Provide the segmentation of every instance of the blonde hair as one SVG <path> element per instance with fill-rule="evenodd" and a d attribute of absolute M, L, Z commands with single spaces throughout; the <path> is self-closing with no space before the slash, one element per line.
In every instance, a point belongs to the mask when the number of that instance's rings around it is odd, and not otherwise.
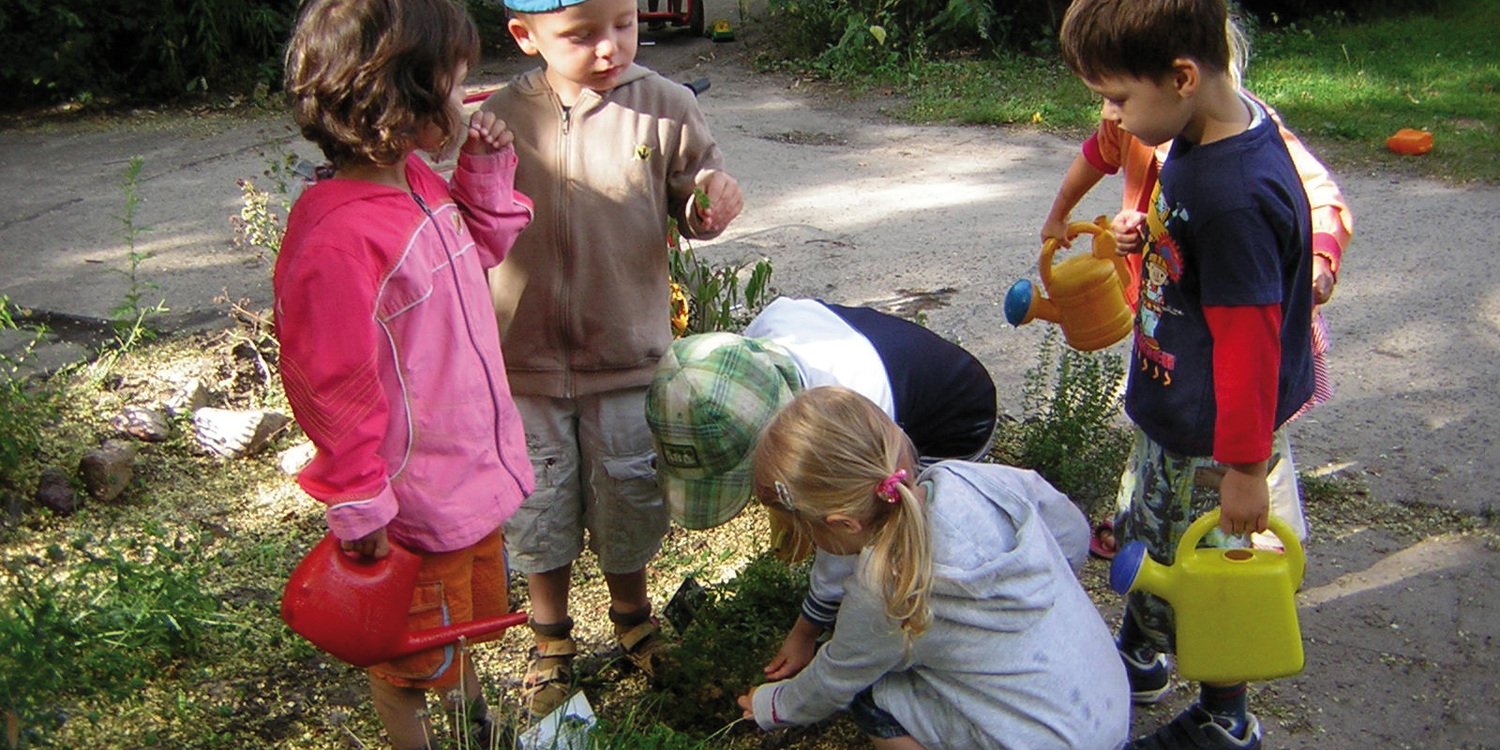
<path fill-rule="evenodd" d="M 1226 39 L 1228 44 L 1229 56 L 1228 74 L 1235 90 L 1243 89 L 1244 85 L 1244 76 L 1248 65 L 1250 53 L 1250 43 L 1247 35 L 1232 11 L 1226 21 Z"/>
<path fill-rule="evenodd" d="M 915 492 L 915 450 L 904 432 L 870 400 L 849 389 L 831 386 L 811 389 L 800 394 L 769 423 L 758 440 L 753 459 L 754 495 L 774 513 L 781 514 L 804 540 L 814 524 L 821 524 L 829 515 L 844 514 L 860 520 L 874 531 L 863 573 L 881 588 L 887 616 L 899 624 L 909 640 L 923 633 L 930 624 L 929 594 L 932 578 L 932 560 L 925 515 Z M 895 500 L 882 491 L 888 487 Z"/>

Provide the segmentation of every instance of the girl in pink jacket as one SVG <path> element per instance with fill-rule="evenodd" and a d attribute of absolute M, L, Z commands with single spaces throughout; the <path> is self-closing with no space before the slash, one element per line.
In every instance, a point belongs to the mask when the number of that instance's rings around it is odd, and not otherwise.
<path fill-rule="evenodd" d="M 463 125 L 463 79 L 480 52 L 474 24 L 452 0 L 315 0 L 305 6 L 287 52 L 286 86 L 297 124 L 332 162 L 333 173 L 305 190 L 292 210 L 274 274 L 275 312 L 284 387 L 297 419 L 318 450 L 297 481 L 311 496 L 327 504 L 327 524 L 350 554 L 382 558 L 396 541 L 424 559 L 407 626 L 417 631 L 508 611 L 500 527 L 535 485 L 520 422 L 509 389 L 484 272 L 499 263 L 531 218 L 531 203 L 512 188 L 516 162 L 510 130 L 491 113 L 478 113 Z M 448 646 L 370 668 L 373 700 L 395 748 L 425 748 L 434 734 L 425 717 L 425 688 L 440 688 L 450 704 L 461 693 L 481 731 L 485 715 L 477 678 L 467 656 Z M 464 142 L 451 183 L 446 185 L 415 152 L 421 149 L 439 158 Z"/>

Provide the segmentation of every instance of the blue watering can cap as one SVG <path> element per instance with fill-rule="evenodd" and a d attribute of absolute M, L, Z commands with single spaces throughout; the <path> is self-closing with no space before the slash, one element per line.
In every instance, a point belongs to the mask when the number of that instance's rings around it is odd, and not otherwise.
<path fill-rule="evenodd" d="M 587 0 L 505 0 L 505 7 L 513 11 L 525 13 L 545 13 L 580 4 Z"/>
<path fill-rule="evenodd" d="M 1127 544 L 1118 551 L 1111 564 L 1110 571 L 1110 587 L 1117 593 L 1123 595 L 1129 592 L 1137 577 L 1147 551 L 1143 542 L 1135 541 Z"/>
<path fill-rule="evenodd" d="M 1026 279 L 1021 279 L 1014 283 L 1007 293 L 1003 305 L 1004 314 L 1008 322 L 1013 326 L 1019 326 L 1025 321 L 1033 300 L 1033 290 L 1032 283 Z"/>

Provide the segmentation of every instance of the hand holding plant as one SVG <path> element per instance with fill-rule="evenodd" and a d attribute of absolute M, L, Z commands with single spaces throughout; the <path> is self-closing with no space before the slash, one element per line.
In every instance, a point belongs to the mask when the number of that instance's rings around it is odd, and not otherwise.
<path fill-rule="evenodd" d="M 712 235 L 722 231 L 738 216 L 743 206 L 743 197 L 737 182 L 732 176 L 717 170 L 708 170 L 698 177 L 691 208 L 688 213 L 690 226 L 694 235 Z"/>

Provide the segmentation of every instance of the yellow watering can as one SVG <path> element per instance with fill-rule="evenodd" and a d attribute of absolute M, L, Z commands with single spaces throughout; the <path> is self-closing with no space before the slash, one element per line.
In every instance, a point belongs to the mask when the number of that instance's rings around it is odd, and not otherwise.
<path fill-rule="evenodd" d="M 1069 240 L 1086 233 L 1094 235 L 1091 253 L 1076 255 L 1053 266 L 1053 257 L 1061 243 L 1051 237 L 1044 243 L 1039 260 L 1039 271 L 1043 287 L 1051 297 L 1043 297 L 1028 279 L 1019 280 L 1009 289 L 1004 302 L 1004 315 L 1013 326 L 1019 326 L 1038 318 L 1060 324 L 1068 345 L 1081 351 L 1092 351 L 1108 347 L 1125 338 L 1132 331 L 1134 315 L 1125 297 L 1124 285 L 1132 278 L 1123 260 L 1115 251 L 1116 244 L 1106 217 L 1101 216 L 1094 222 L 1073 222 L 1068 227 Z"/>
<path fill-rule="evenodd" d="M 1130 542 L 1118 552 L 1110 568 L 1110 586 L 1120 594 L 1137 589 L 1160 596 L 1172 605 L 1175 616 L 1178 672 L 1186 679 L 1215 683 L 1270 680 L 1300 674 L 1305 664 L 1294 596 L 1302 582 L 1305 560 L 1297 535 L 1280 519 L 1271 515 L 1268 525 L 1285 547 L 1285 553 L 1255 549 L 1197 548 L 1202 537 L 1218 526 L 1220 514 L 1216 508 L 1193 522 L 1178 543 L 1174 564 L 1164 567 L 1148 557 L 1143 542 Z"/>

